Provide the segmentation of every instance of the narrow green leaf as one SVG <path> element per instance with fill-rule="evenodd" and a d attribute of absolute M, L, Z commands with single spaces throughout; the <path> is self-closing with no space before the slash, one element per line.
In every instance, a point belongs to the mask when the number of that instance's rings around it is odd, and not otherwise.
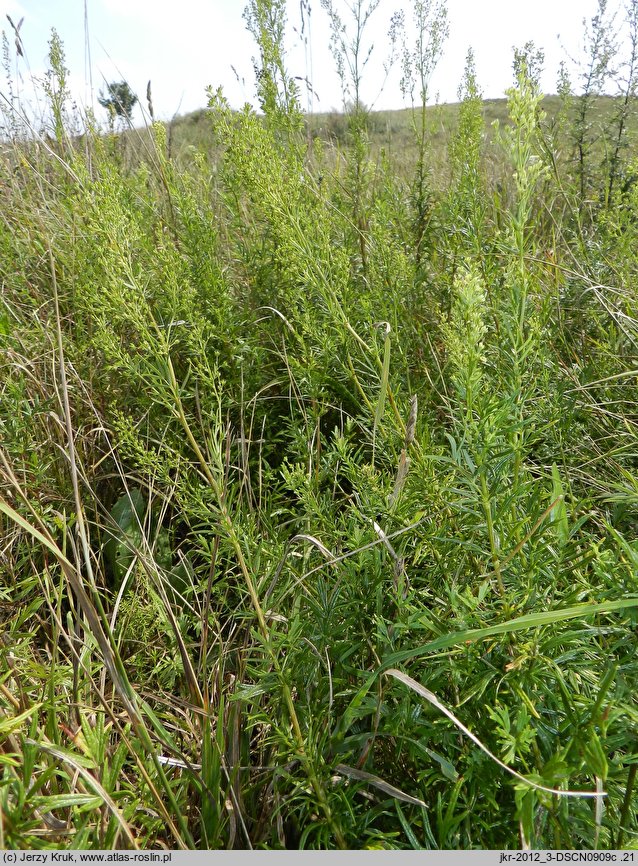
<path fill-rule="evenodd" d="M 592 731 L 588 742 L 585 747 L 584 754 L 585 760 L 588 767 L 592 774 L 600 778 L 603 782 L 606 781 L 608 770 L 608 762 L 600 738 L 596 732 Z"/>
<path fill-rule="evenodd" d="M 373 432 L 373 455 L 376 444 L 376 436 L 384 414 L 389 375 L 391 342 L 390 337 L 390 323 L 384 322 L 386 330 L 384 345 L 384 354 L 378 400 L 375 414 Z"/>
<path fill-rule="evenodd" d="M 550 513 L 552 523 L 555 527 L 559 542 L 561 546 L 565 545 L 569 538 L 569 527 L 567 511 L 565 503 L 565 493 L 557 466 L 553 463 L 552 468 L 552 476 L 553 484 L 551 497 L 554 504 Z"/>
<path fill-rule="evenodd" d="M 437 763 L 438 763 L 443 774 L 446 778 L 455 783 L 459 778 L 458 773 L 452 763 L 443 756 L 436 752 L 428 748 L 425 748 L 425 752 Z"/>
<path fill-rule="evenodd" d="M 481 640 L 495 635 L 511 633 L 525 629 L 538 627 L 577 618 L 587 618 L 594 615 L 605 614 L 638 606 L 638 597 L 628 597 L 624 599 L 594 604 L 581 604 L 566 608 L 532 613 L 487 628 L 466 630 L 443 636 L 427 644 L 395 653 L 385 659 L 380 670 L 390 667 L 400 662 L 443 650 L 466 643 Z"/>
<path fill-rule="evenodd" d="M 364 782 L 371 785 L 381 791 L 385 794 L 396 799 L 413 805 L 417 805 L 427 809 L 425 802 L 420 799 L 407 794 L 379 777 L 373 774 L 342 764 L 337 764 L 335 768 L 336 772 L 353 779 Z"/>
<path fill-rule="evenodd" d="M 100 808 L 103 804 L 103 799 L 97 795 L 79 794 L 69 794 L 34 797 L 33 804 L 42 811 L 53 811 L 65 808 L 89 805 L 93 808 Z"/>
<path fill-rule="evenodd" d="M 8 735 L 21 728 L 24 722 L 35 713 L 37 712 L 42 705 L 42 703 L 38 703 L 29 708 L 17 716 L 0 718 L 0 734 Z"/>

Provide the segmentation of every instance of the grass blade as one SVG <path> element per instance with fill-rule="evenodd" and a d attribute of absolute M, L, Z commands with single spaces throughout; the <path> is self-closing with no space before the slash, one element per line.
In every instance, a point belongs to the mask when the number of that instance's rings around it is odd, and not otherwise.
<path fill-rule="evenodd" d="M 531 788 L 564 797 L 600 798 L 606 796 L 606 792 L 601 790 L 593 791 L 563 791 L 538 784 L 518 773 L 502 761 L 495 755 L 431 692 L 411 677 L 395 669 L 390 669 L 384 672 L 399 681 L 418 694 L 434 706 L 454 723 L 458 729 L 470 739 L 497 764 L 520 782 Z"/>

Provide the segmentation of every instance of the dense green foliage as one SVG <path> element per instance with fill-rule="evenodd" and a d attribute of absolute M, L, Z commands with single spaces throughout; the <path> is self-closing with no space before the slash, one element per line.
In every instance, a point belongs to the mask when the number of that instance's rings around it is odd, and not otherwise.
<path fill-rule="evenodd" d="M 636 840 L 638 528 L 636 344 L 638 337 L 638 195 L 631 158 L 629 109 L 604 114 L 596 141 L 620 145 L 578 147 L 593 109 L 565 90 L 552 117 L 543 113 L 533 46 L 517 51 L 507 119 L 488 134 L 471 55 L 453 128 L 446 135 L 444 170 L 435 178 L 431 116 L 417 105 L 409 113 L 413 151 L 377 147 L 374 118 L 356 96 L 337 141 L 309 133 L 282 48 L 285 3 L 252 0 L 246 16 L 261 50 L 257 65 L 262 113 L 231 110 L 221 92 L 210 94 L 205 147 L 174 160 L 160 122 L 139 138 L 100 132 L 91 121 L 79 137 L 68 103 L 63 51 L 54 34 L 47 85 L 49 137 L 6 139 L 0 160 L 0 846 L 406 848 L 620 847 Z M 416 45 L 413 92 L 425 94 L 430 49 Z M 432 4 L 418 5 L 425 30 Z"/>

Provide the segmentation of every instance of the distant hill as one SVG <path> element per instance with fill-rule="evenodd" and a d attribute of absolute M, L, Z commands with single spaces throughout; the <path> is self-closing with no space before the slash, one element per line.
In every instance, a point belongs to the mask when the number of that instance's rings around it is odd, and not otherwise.
<path fill-rule="evenodd" d="M 404 163 L 408 170 L 417 154 L 411 124 L 412 109 L 372 111 L 369 116 L 369 131 L 373 158 L 383 150 L 392 161 L 398 164 Z M 208 109 L 201 109 L 186 115 L 179 116 L 166 124 L 169 153 L 179 161 L 187 159 L 193 150 L 211 154 L 214 148 Z M 428 106 L 431 164 L 435 171 L 443 167 L 447 160 L 447 142 L 457 127 L 460 103 Z M 306 117 L 309 135 L 321 137 L 335 152 L 348 144 L 348 120 L 345 114 L 335 111 L 311 114 Z M 611 122 L 620 106 L 619 98 L 610 96 L 594 97 L 591 109 L 592 139 L 602 138 L 596 132 L 596 126 L 602 131 Z M 488 152 L 492 141 L 493 123 L 508 124 L 507 98 L 483 100 L 483 112 L 486 134 L 486 144 Z M 561 97 L 548 94 L 541 103 L 546 116 L 544 125 L 549 130 L 554 125 L 562 107 Z M 628 146 L 633 149 L 637 144 L 638 122 L 638 105 L 633 104 L 629 124 Z M 569 152 L 569 141 L 565 140 L 561 154 L 566 157 Z M 578 99 L 574 98 L 570 113 L 574 118 Z M 601 148 L 600 159 L 604 155 Z"/>

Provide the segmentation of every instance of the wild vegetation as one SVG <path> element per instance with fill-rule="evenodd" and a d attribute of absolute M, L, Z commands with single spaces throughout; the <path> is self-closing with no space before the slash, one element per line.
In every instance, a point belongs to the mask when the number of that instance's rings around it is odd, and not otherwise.
<path fill-rule="evenodd" d="M 284 0 L 250 0 L 246 17 L 256 40 L 260 110 L 233 111 L 219 90 L 200 119 L 201 145 L 173 153 L 163 123 L 123 134 L 72 111 L 62 43 L 53 33 L 41 129 L 34 135 L 9 87 L 0 164 L 0 846 L 43 848 L 635 848 L 637 834 L 638 410 L 638 192 L 634 151 L 635 56 L 611 79 L 607 4 L 601 0 L 578 89 L 562 77 L 560 95 L 544 105 L 538 82 L 543 56 L 530 44 L 516 52 L 506 118 L 490 128 L 470 54 L 452 124 L 450 109 L 423 108 L 447 31 L 444 6 L 416 1 L 409 28 L 396 16 L 391 40 L 413 108 L 404 111 L 398 148 L 361 99 L 365 26 L 379 2 L 355 2 L 359 38 L 339 41 L 338 3 L 326 2 L 349 107 L 330 136 L 320 118 L 304 118 L 297 83 L 286 68 Z M 628 6 L 627 33 L 635 35 L 638 4 Z M 603 99 L 615 79 L 626 87 L 620 97 Z M 5 66 L 14 67 L 5 37 Z"/>

